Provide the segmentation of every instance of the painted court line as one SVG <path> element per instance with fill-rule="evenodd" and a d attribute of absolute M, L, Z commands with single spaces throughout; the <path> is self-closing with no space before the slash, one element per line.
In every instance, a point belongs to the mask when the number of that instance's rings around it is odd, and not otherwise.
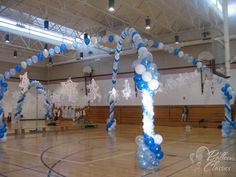
<path fill-rule="evenodd" d="M 70 160 L 58 158 L 50 156 L 45 156 L 43 157 L 52 159 L 56 160 L 59 160 L 63 162 L 73 163 L 76 164 L 81 165 L 85 165 L 90 163 L 94 163 L 97 162 L 111 159 L 120 157 L 136 153 L 132 151 L 133 152 L 129 152 L 116 155 L 104 158 L 102 158 L 94 160 L 89 161 L 81 162 Z M 22 153 L 35 156 L 40 157 L 41 155 L 36 153 L 26 152 L 28 151 L 23 151 L 11 148 L 8 148 L 9 151 L 13 151 L 15 152 Z"/>

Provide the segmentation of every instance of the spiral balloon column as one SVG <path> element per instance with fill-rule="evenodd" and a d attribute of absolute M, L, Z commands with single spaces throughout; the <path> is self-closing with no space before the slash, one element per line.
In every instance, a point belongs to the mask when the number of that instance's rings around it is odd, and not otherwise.
<path fill-rule="evenodd" d="M 19 119 L 21 114 L 22 114 L 22 110 L 25 99 L 26 96 L 29 90 L 33 87 L 35 87 L 37 91 L 38 94 L 43 94 L 44 98 L 45 98 L 44 105 L 46 111 L 45 116 L 47 120 L 51 120 L 52 119 L 52 115 L 51 110 L 52 110 L 52 106 L 50 102 L 48 94 L 45 90 L 43 86 L 39 81 L 33 80 L 29 82 L 31 83 L 30 84 L 28 90 L 21 94 L 17 102 L 17 106 L 15 115 L 14 116 L 15 119 Z"/>
<path fill-rule="evenodd" d="M 136 142 L 138 147 L 136 157 L 141 168 L 148 169 L 156 168 L 159 164 L 159 162 L 164 156 L 160 145 L 162 141 L 162 137 L 156 134 L 154 130 L 154 119 L 153 102 L 153 98 L 159 86 L 160 75 L 157 70 L 157 65 L 153 63 L 152 55 L 147 49 L 141 37 L 138 33 L 134 28 L 127 28 L 122 32 L 117 44 L 113 66 L 112 78 L 113 90 L 115 90 L 115 86 L 117 77 L 118 66 L 120 57 L 120 54 L 123 42 L 126 37 L 130 37 L 134 45 L 137 50 L 139 55 L 139 59 L 135 63 L 135 72 L 134 79 L 137 89 L 142 92 L 142 98 L 143 120 L 143 128 L 144 134 L 137 137 Z M 110 98 L 110 113 L 109 118 L 107 121 L 107 130 L 114 130 L 114 126 L 116 122 L 114 116 L 114 110 L 115 102 L 111 93 Z"/>
<path fill-rule="evenodd" d="M 0 78 L 0 142 L 4 140 L 6 137 L 7 132 L 7 128 L 6 124 L 3 120 L 3 113 L 4 111 L 2 107 L 2 103 L 4 96 L 4 95 L 7 91 L 8 89 L 8 85 L 4 80 L 3 78 Z"/>
<path fill-rule="evenodd" d="M 232 100 L 233 96 L 233 90 L 231 86 L 229 86 L 231 85 L 227 83 L 222 87 L 221 91 L 223 92 L 225 99 L 225 104 L 224 106 L 225 110 L 225 114 L 224 121 L 222 123 L 222 130 L 221 128 L 222 136 L 225 137 L 231 137 L 233 134 L 233 129 L 235 125 L 235 124 L 231 117 L 231 110 L 230 101 Z"/>

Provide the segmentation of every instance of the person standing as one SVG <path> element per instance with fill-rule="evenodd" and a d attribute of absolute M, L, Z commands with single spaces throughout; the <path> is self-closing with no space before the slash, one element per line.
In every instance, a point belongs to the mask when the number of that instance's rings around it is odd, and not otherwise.
<path fill-rule="evenodd" d="M 188 114 L 188 107 L 185 105 L 183 108 L 181 118 L 181 122 L 187 122 Z"/>

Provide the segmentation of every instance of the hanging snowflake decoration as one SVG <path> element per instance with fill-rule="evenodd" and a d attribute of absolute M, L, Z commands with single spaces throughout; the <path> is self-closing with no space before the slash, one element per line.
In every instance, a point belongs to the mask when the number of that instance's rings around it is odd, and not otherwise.
<path fill-rule="evenodd" d="M 22 93 L 24 93 L 28 90 L 30 83 L 27 72 L 24 74 L 19 76 L 20 78 L 20 82 L 19 86 L 21 90 Z"/>
<path fill-rule="evenodd" d="M 94 102 L 98 97 L 98 100 L 101 100 L 101 94 L 99 92 L 99 87 L 94 79 L 92 79 L 91 84 L 87 85 L 88 93 L 88 95 L 89 101 Z"/>
<path fill-rule="evenodd" d="M 128 81 L 126 78 L 124 85 L 124 89 L 122 91 L 123 96 L 127 101 L 131 96 L 131 89 Z"/>
<path fill-rule="evenodd" d="M 67 104 L 68 106 L 72 106 L 72 105 L 76 104 L 76 103 L 78 99 L 78 91 L 77 89 L 78 83 L 73 82 L 70 77 L 66 82 L 61 82 L 62 89 L 62 93 L 61 95 L 62 99 L 60 100 L 63 100 L 68 103 Z"/>
<path fill-rule="evenodd" d="M 119 94 L 117 90 L 113 87 L 111 91 L 109 91 L 109 95 L 110 95 L 109 99 L 115 101 L 113 102 L 117 102 L 119 98 Z"/>

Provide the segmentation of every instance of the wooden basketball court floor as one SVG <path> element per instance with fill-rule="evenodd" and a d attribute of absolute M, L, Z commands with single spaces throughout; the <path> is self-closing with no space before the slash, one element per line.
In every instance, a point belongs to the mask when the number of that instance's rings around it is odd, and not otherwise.
<path fill-rule="evenodd" d="M 7 141 L 0 144 L 0 176 L 9 177 L 94 177 L 187 177 L 209 176 L 224 177 L 236 177 L 236 140 L 235 136 L 229 139 L 221 138 L 220 130 L 211 128 L 193 128 L 190 132 L 186 132 L 185 127 L 156 127 L 156 131 L 163 136 L 164 140 L 162 147 L 165 153 L 164 158 L 158 168 L 154 170 L 141 170 L 137 164 L 135 157 L 136 150 L 135 137 L 141 133 L 141 125 L 118 125 L 115 133 L 108 134 L 105 130 L 105 125 L 99 125 L 98 128 L 87 128 L 70 131 L 66 131 L 55 133 L 26 135 L 22 137 L 9 136 Z M 193 163 L 189 157 L 191 153 L 195 153 L 197 149 L 202 146 L 206 146 L 211 151 L 216 149 L 220 153 L 226 152 L 231 159 L 220 158 L 220 167 L 228 167 L 227 171 L 216 169 L 211 166 L 206 169 L 209 171 L 204 171 L 206 163 L 197 170 L 197 161 Z M 219 153 L 216 157 L 220 157 Z"/>

